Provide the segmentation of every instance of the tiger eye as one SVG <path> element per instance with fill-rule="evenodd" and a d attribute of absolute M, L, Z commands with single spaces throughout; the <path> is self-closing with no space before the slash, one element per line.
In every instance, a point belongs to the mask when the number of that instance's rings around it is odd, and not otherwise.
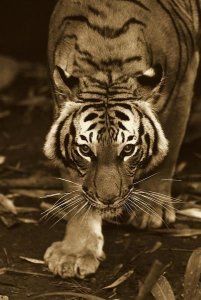
<path fill-rule="evenodd" d="M 91 151 L 89 147 L 85 144 L 81 145 L 79 147 L 80 152 L 84 155 L 87 156 L 89 155 Z"/>
<path fill-rule="evenodd" d="M 134 152 L 134 148 L 135 148 L 133 144 L 127 144 L 123 149 L 122 153 L 127 156 L 132 154 Z"/>

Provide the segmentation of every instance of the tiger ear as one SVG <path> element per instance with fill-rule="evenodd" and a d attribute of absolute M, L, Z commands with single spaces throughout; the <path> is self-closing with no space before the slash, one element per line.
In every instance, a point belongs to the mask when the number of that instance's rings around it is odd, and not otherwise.
<path fill-rule="evenodd" d="M 65 71 L 60 67 L 59 66 L 55 66 L 55 68 L 53 72 L 53 80 L 54 88 L 56 103 L 58 107 L 58 108 L 63 107 L 64 103 L 65 103 L 68 101 L 73 101 L 73 97 L 75 93 L 76 89 L 78 89 L 79 84 L 79 80 L 78 78 L 71 75 Z"/>

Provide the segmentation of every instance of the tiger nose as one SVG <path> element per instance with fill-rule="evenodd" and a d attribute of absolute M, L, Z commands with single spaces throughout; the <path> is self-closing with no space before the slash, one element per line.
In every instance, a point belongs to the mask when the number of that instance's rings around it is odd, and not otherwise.
<path fill-rule="evenodd" d="M 97 191 L 96 192 L 96 196 L 99 200 L 100 201 L 105 204 L 108 205 L 106 204 L 110 205 L 108 204 L 113 204 L 117 201 L 119 192 L 118 191 L 118 190 L 107 189 L 103 189 L 100 191 L 101 190 Z"/>
<path fill-rule="evenodd" d="M 115 196 L 111 197 L 110 196 L 106 197 L 104 199 L 100 199 L 100 201 L 104 204 L 109 205 L 113 204 L 117 201 L 117 197 Z"/>

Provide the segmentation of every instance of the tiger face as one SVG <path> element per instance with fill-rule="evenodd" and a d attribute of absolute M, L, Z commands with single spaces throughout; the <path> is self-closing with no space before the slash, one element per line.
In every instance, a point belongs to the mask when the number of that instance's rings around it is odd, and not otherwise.
<path fill-rule="evenodd" d="M 149 103 L 144 101 L 130 101 L 126 103 L 120 101 L 110 102 L 99 101 L 94 104 L 84 103 L 79 101 L 75 102 L 66 102 L 48 134 L 45 146 L 45 153 L 47 157 L 64 168 L 66 168 L 70 166 L 77 170 L 77 174 L 82 176 L 82 193 L 85 200 L 104 215 L 120 213 L 133 188 L 135 183 L 143 173 L 145 174 L 161 162 L 166 155 L 168 150 L 168 143 L 165 137 L 162 129 Z"/>

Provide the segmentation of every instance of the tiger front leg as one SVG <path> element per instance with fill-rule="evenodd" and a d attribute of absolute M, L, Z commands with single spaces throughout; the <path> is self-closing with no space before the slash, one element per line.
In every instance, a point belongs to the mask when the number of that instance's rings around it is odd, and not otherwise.
<path fill-rule="evenodd" d="M 101 231 L 102 221 L 100 216 L 94 212 L 91 212 L 84 221 L 82 217 L 73 218 L 69 220 L 66 231 L 66 234 L 63 241 L 55 242 L 47 249 L 44 257 L 45 261 L 49 268 L 55 275 L 59 275 L 63 278 L 74 277 L 83 278 L 90 274 L 95 273 L 100 263 L 100 261 L 104 259 L 103 244 L 104 243 L 103 236 Z"/>

